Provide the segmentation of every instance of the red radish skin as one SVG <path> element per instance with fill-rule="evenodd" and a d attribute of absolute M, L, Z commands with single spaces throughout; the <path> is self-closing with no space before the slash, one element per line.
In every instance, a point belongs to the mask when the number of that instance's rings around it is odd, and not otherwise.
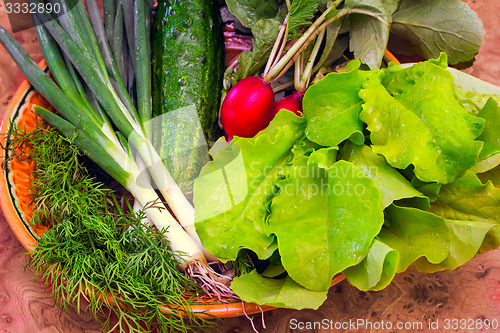
<path fill-rule="evenodd" d="M 297 116 L 302 116 L 302 110 L 303 112 L 302 105 L 303 93 L 296 91 L 291 94 L 278 100 L 274 105 L 273 112 L 273 118 L 281 109 L 285 109 L 294 112 Z"/>
<path fill-rule="evenodd" d="M 248 77 L 241 80 L 230 89 L 222 104 L 220 113 L 221 121 L 224 130 L 228 136 L 228 141 L 232 140 L 233 136 L 249 138 L 254 136 L 260 131 L 267 127 L 273 116 L 274 97 L 274 93 L 269 83 L 259 77 Z"/>

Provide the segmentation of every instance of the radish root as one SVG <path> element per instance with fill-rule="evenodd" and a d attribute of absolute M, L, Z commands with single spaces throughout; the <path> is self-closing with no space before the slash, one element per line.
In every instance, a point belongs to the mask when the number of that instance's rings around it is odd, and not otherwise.
<path fill-rule="evenodd" d="M 198 280 L 200 286 L 206 295 L 210 297 L 215 297 L 219 299 L 219 301 L 224 302 L 223 298 L 229 298 L 236 299 L 238 298 L 234 292 L 229 288 L 232 278 L 228 276 L 217 273 L 209 266 L 205 263 L 196 260 L 189 265 L 186 270 L 186 275 L 190 278 L 194 278 Z"/>

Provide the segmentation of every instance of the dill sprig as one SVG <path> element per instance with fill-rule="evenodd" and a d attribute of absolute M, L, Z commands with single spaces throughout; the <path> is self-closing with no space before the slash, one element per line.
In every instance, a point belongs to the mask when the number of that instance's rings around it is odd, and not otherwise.
<path fill-rule="evenodd" d="M 8 145 L 13 157 L 25 161 L 29 156 L 34 162 L 35 166 L 31 174 L 31 181 L 32 185 L 29 189 L 31 193 L 32 200 L 30 204 L 34 213 L 29 221 L 33 225 L 40 225 L 49 227 L 75 213 L 71 211 L 78 205 L 89 214 L 93 214 L 92 210 L 102 208 L 106 201 L 109 190 L 105 189 L 89 175 L 88 171 L 80 162 L 83 156 L 76 146 L 72 144 L 71 140 L 61 135 L 55 128 L 43 126 L 41 122 L 32 130 L 28 132 L 14 123 L 10 125 L 9 134 L 11 139 Z M 103 203 L 96 207 L 92 204 L 96 202 Z"/>
<path fill-rule="evenodd" d="M 123 211 L 117 203 L 115 192 L 96 180 L 82 164 L 80 152 L 69 140 L 63 137 L 55 129 L 41 125 L 32 131 L 11 131 L 13 142 L 12 147 L 29 146 L 29 154 L 35 161 L 36 166 L 33 175 L 33 200 L 35 221 L 43 221 L 52 227 L 40 239 L 37 247 L 31 254 L 27 266 L 33 270 L 36 278 L 44 278 L 46 288 L 51 286 L 53 298 L 62 309 L 74 306 L 79 310 L 85 310 L 109 332 L 116 330 L 130 332 L 182 332 L 207 330 L 214 324 L 196 316 L 191 312 L 189 295 L 195 295 L 201 291 L 197 284 L 177 269 L 179 255 L 173 252 L 165 235 L 169 230 L 159 230 L 141 223 L 145 216 L 144 212 Z M 159 304 L 168 304 L 176 310 L 166 314 L 160 310 Z M 152 202 L 146 209 L 158 209 Z"/>

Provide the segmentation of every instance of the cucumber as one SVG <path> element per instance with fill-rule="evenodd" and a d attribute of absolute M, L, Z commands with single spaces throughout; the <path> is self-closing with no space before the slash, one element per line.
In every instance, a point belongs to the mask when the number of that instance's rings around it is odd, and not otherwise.
<path fill-rule="evenodd" d="M 224 42 L 221 19 L 217 4 L 208 0 L 159 0 L 152 26 L 152 104 L 153 108 L 152 141 L 168 169 L 185 194 L 192 192 L 192 185 L 202 168 L 209 160 L 208 147 L 215 142 L 222 133 L 218 120 L 218 116 L 224 70 Z"/>

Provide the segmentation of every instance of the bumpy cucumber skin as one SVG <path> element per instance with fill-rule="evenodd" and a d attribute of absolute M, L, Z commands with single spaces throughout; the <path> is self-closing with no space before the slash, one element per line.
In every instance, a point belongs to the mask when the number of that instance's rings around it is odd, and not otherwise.
<path fill-rule="evenodd" d="M 152 81 L 153 117 L 191 105 L 195 105 L 207 144 L 215 142 L 222 133 L 218 123 L 218 117 L 224 68 L 224 43 L 221 20 L 217 4 L 209 0 L 159 0 L 152 28 Z M 185 193 L 189 193 L 194 180 L 209 159 L 206 146 L 185 151 L 192 143 L 180 134 L 172 133 L 177 130 L 168 124 L 161 125 L 155 124 L 153 131 L 153 143 L 173 176 Z M 167 138 L 171 141 L 168 145 L 161 143 L 160 138 Z"/>

